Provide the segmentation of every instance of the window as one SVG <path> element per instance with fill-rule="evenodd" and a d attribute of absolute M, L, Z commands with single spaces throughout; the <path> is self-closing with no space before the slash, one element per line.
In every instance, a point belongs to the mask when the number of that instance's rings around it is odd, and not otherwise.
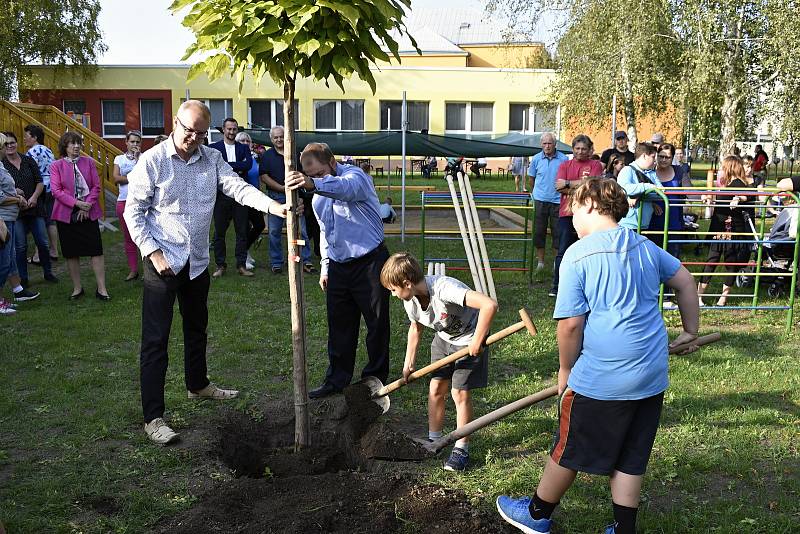
<path fill-rule="evenodd" d="M 402 101 L 380 101 L 380 130 L 401 130 L 402 108 Z M 429 106 L 428 102 L 414 101 L 407 101 L 407 111 L 408 129 L 414 131 L 428 130 L 429 126 Z"/>
<path fill-rule="evenodd" d="M 491 132 L 493 129 L 493 103 L 446 103 L 445 130 L 451 132 Z"/>
<path fill-rule="evenodd" d="M 141 131 L 144 136 L 154 136 L 164 134 L 164 109 L 163 100 L 159 99 L 155 100 L 149 100 L 141 99 L 140 105 Z"/>
<path fill-rule="evenodd" d="M 471 125 L 470 130 L 474 132 L 491 132 L 493 128 L 493 103 L 472 103 L 471 108 Z"/>
<path fill-rule="evenodd" d="M 104 100 L 101 102 L 102 114 L 102 137 L 122 137 L 126 134 L 125 111 L 124 101 L 120 100 Z"/>
<path fill-rule="evenodd" d="M 510 104 L 509 125 L 509 131 L 522 132 L 533 132 L 558 131 L 558 106 L 554 104 L 542 103 L 544 104 L 515 104 Z"/>
<path fill-rule="evenodd" d="M 254 100 L 249 100 L 249 111 L 248 122 L 251 128 L 258 129 L 268 129 L 274 126 L 284 126 L 283 106 L 284 100 Z M 299 123 L 299 105 L 297 100 L 294 101 L 295 126 L 297 127 Z"/>
<path fill-rule="evenodd" d="M 209 128 L 208 142 L 211 143 L 222 140 L 223 136 L 220 130 L 222 128 L 224 119 L 233 116 L 232 99 L 198 99 L 206 104 L 209 108 L 211 112 L 211 122 Z M 182 97 L 181 102 L 186 101 Z"/>
<path fill-rule="evenodd" d="M 315 130 L 364 130 L 364 100 L 314 100 Z"/>
<path fill-rule="evenodd" d="M 63 100 L 63 109 L 64 113 L 72 113 L 78 115 L 83 115 L 86 110 L 86 106 L 85 101 L 81 100 Z"/>

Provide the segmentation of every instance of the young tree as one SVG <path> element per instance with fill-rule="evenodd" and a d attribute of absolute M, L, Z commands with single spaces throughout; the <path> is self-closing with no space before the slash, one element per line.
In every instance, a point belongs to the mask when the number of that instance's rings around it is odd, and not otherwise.
<path fill-rule="evenodd" d="M 60 2 L 49 0 L 9 0 L 0 11 L 0 99 L 14 98 L 19 87 L 23 86 L 30 75 L 27 65 L 35 63 L 59 66 L 81 67 L 77 70 L 69 69 L 82 75 L 90 75 L 94 70 L 96 61 L 107 48 L 103 41 L 97 22 L 100 8 L 99 0 L 67 0 Z M 54 75 L 62 77 L 66 69 L 57 68 Z"/>
<path fill-rule="evenodd" d="M 411 0 L 318 0 L 311 2 L 304 0 L 175 0 L 170 8 L 173 12 L 192 6 L 182 23 L 195 33 L 196 40 L 186 51 L 185 60 L 197 52 L 212 53 L 210 57 L 193 65 L 189 73 L 189 80 L 205 72 L 211 82 L 228 73 L 236 77 L 240 90 L 246 76 L 251 73 L 257 81 L 267 75 L 284 89 L 285 165 L 287 173 L 295 168 L 296 147 L 294 141 L 295 121 L 293 105 L 296 79 L 300 77 L 328 82 L 331 78 L 344 92 L 343 81 L 354 74 L 369 84 L 374 94 L 377 85 L 369 66 L 379 61 L 390 61 L 390 56 L 384 50 L 385 46 L 399 62 L 398 45 L 389 33 L 396 30 L 400 35 L 408 32 L 402 19 Z M 307 403 L 303 277 L 301 265 L 292 259 L 299 258 L 299 222 L 294 208 L 298 203 L 297 193 L 293 192 L 286 196 L 292 209 L 287 218 L 287 231 L 289 246 L 289 272 L 292 315 L 294 392 L 296 423 L 295 449 L 303 448 L 310 443 Z"/>

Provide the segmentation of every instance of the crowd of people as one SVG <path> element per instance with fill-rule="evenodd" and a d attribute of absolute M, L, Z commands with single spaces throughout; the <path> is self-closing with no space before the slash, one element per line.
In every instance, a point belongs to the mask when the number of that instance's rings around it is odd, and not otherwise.
<path fill-rule="evenodd" d="M 255 259 L 251 253 L 269 224 L 269 269 L 277 275 L 284 269 L 283 221 L 287 215 L 286 193 L 297 190 L 306 201 L 297 207 L 303 242 L 300 260 L 306 273 L 316 273 L 311 252 L 320 255 L 319 287 L 325 292 L 328 326 L 328 366 L 323 382 L 307 394 L 313 400 L 341 392 L 354 378 L 361 323 L 365 322 L 367 362 L 359 375 L 389 381 L 390 295 L 401 299 L 409 322 L 402 377 L 414 372 L 423 327 L 434 329 L 431 362 L 465 348 L 469 355 L 435 372 L 428 390 L 428 440 L 442 438 L 447 394 L 454 400 L 457 428 L 472 420 L 472 391 L 489 385 L 489 351 L 484 345 L 499 305 L 495 300 L 446 275 L 425 275 L 416 259 L 405 251 L 391 255 L 384 242 L 384 226 L 396 217 L 389 197 L 381 204 L 370 176 L 359 166 L 338 162 L 328 145 L 310 142 L 299 155 L 299 169 L 285 173 L 284 128 L 270 130 L 271 148 L 261 153 L 232 117 L 224 120 L 222 140 L 208 145 L 211 111 L 201 101 L 187 100 L 178 109 L 170 136 L 143 152 L 141 131 L 127 132 L 125 153 L 114 159 L 113 176 L 119 187 L 117 206 L 128 269 L 127 282 L 143 278 L 140 372 L 141 400 L 145 435 L 163 446 L 180 438 L 165 420 L 165 394 L 169 336 L 176 299 L 183 319 L 185 385 L 189 399 L 234 400 L 240 392 L 211 383 L 207 371 L 208 295 L 212 280 L 227 273 L 226 230 L 234 222 L 236 272 L 247 279 L 254 276 Z M 634 533 L 641 485 L 657 431 L 667 383 L 668 347 L 692 352 L 699 328 L 699 308 L 709 280 L 705 275 L 698 285 L 680 262 L 681 247 L 661 248 L 664 229 L 679 229 L 683 216 L 681 209 L 661 205 L 656 190 L 691 185 L 683 153 L 659 134 L 629 150 L 626 132 L 615 132 L 614 145 L 597 158 L 591 138 L 581 133 L 572 140 L 572 159 L 559 151 L 554 133 L 541 135 L 542 151 L 529 160 L 514 157 L 509 163 L 517 188 L 530 189 L 535 208 L 534 237 L 538 269 L 544 268 L 549 228 L 554 259 L 551 295 L 555 300 L 559 362 L 559 429 L 541 480 L 532 497 L 499 497 L 496 504 L 502 518 L 525 532 L 549 533 L 552 513 L 580 471 L 609 476 L 614 518 L 607 534 Z M 84 297 L 79 258 L 89 256 L 96 283 L 95 298 L 107 301 L 103 244 L 99 229 L 101 185 L 94 160 L 81 154 L 82 137 L 67 131 L 58 142 L 58 160 L 43 144 L 43 130 L 33 125 L 26 128 L 27 154 L 19 153 L 14 133 L 0 133 L 0 286 L 10 285 L 16 303 L 37 298 L 28 285 L 28 234 L 32 234 L 45 281 L 56 283 L 51 264 L 59 257 L 52 243 L 56 235 L 73 285 L 69 300 Z M 719 174 L 719 194 L 702 199 L 714 205 L 706 276 L 721 262 L 743 263 L 749 260 L 750 248 L 730 237 L 746 230 L 747 218 L 754 218 L 755 187 L 765 163 L 758 151 L 750 161 L 735 155 L 724 157 Z M 658 305 L 661 283 L 674 290 L 683 330 L 670 345 Z M 461 472 L 469 466 L 469 437 L 457 440 L 443 468 Z M 730 272 L 716 305 L 725 306 L 732 285 Z M 0 299 L 0 314 L 15 314 L 15 303 Z M 798 179 L 778 183 L 782 189 L 798 188 Z M 209 273 L 210 249 L 214 251 L 215 269 Z"/>

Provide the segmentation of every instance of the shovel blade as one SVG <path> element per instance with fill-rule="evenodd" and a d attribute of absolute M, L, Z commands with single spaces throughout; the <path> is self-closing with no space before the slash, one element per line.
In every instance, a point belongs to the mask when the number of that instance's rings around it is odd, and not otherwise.
<path fill-rule="evenodd" d="M 388 396 L 377 396 L 378 392 L 384 387 L 383 383 L 377 378 L 372 376 L 368 376 L 357 382 L 364 385 L 369 391 L 369 399 L 380 407 L 383 413 L 386 413 L 390 407 L 390 401 Z"/>

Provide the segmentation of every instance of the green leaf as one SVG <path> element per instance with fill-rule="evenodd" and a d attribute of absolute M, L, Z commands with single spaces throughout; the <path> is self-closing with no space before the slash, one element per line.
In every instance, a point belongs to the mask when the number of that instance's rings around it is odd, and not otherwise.
<path fill-rule="evenodd" d="M 174 0 L 172 4 L 170 5 L 168 9 L 173 12 L 178 11 L 191 4 L 195 3 L 198 0 Z"/>

